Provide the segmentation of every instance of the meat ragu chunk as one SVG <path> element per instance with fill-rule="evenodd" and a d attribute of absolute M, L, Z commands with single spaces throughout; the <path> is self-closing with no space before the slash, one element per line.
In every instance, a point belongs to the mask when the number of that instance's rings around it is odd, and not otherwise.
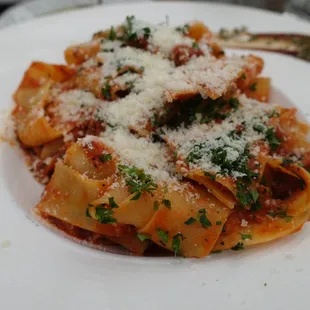
<path fill-rule="evenodd" d="M 186 64 L 193 56 L 200 57 L 198 56 L 203 56 L 204 54 L 201 49 L 197 46 L 198 47 L 191 47 L 187 45 L 176 45 L 171 52 L 170 57 L 171 60 L 174 61 L 174 62 L 176 66 L 180 66 Z"/>

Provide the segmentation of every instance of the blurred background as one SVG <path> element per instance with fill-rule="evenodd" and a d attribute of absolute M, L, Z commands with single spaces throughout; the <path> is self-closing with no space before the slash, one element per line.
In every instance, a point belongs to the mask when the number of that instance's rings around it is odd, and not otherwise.
<path fill-rule="evenodd" d="M 133 0 L 28 0 L 0 0 L 0 28 L 1 28 L 43 15 L 54 13 L 59 11 L 75 9 L 82 7 L 91 6 L 100 4 L 122 2 L 129 2 Z M 265 9 L 282 13 L 294 15 L 298 17 L 310 20 L 310 0 L 201 0 L 199 1 L 212 2 L 231 3 Z M 143 2 L 152 1 L 152 0 L 134 0 L 136 2 Z M 167 1 L 165 0 L 153 0 L 154 1 Z"/>

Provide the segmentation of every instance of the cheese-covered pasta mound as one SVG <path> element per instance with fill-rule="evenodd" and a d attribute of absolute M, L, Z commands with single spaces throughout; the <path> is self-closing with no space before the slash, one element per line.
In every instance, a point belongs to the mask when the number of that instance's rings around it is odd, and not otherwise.
<path fill-rule="evenodd" d="M 65 52 L 66 66 L 35 62 L 31 64 L 14 95 L 15 107 L 12 113 L 19 143 L 27 156 L 31 171 L 39 182 L 46 184 L 41 200 L 35 208 L 36 214 L 48 224 L 79 240 L 104 249 L 109 245 L 121 245 L 134 255 L 141 255 L 164 249 L 185 257 L 202 257 L 225 249 L 240 250 L 248 246 L 273 240 L 298 231 L 310 216 L 309 183 L 310 154 L 307 140 L 308 126 L 296 120 L 296 110 L 269 103 L 270 78 L 259 76 L 265 64 L 261 58 L 253 55 L 228 57 L 218 44 L 210 31 L 203 23 L 193 22 L 176 28 L 165 24 L 153 25 L 128 16 L 123 24 L 95 34 L 89 42 L 67 48 Z"/>

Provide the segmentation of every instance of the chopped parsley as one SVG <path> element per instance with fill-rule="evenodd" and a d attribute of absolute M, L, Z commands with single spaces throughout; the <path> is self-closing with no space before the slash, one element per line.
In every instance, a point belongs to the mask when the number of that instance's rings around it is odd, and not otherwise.
<path fill-rule="evenodd" d="M 281 165 L 285 167 L 295 162 L 291 159 L 287 158 L 283 158 L 282 161 Z"/>
<path fill-rule="evenodd" d="M 238 99 L 234 97 L 233 97 L 229 99 L 229 103 L 230 107 L 234 109 L 235 110 L 237 110 L 239 106 L 240 103 Z"/>
<path fill-rule="evenodd" d="M 244 244 L 242 242 L 238 242 L 235 246 L 231 248 L 231 250 L 236 251 L 243 250 L 244 248 Z"/>
<path fill-rule="evenodd" d="M 157 186 L 151 176 L 151 175 L 145 173 L 143 169 L 138 169 L 137 167 L 133 166 L 130 167 L 125 165 L 118 165 L 118 168 L 125 178 L 125 181 L 128 187 L 131 194 L 136 194 L 130 199 L 133 200 L 138 200 L 143 193 L 146 192 L 152 195 L 153 195 L 153 191 L 155 191 L 157 187 Z"/>
<path fill-rule="evenodd" d="M 208 218 L 207 218 L 206 214 L 206 210 L 204 209 L 200 209 L 198 212 L 197 217 L 197 221 L 204 227 L 202 228 L 207 228 L 212 226 L 212 224 Z"/>
<path fill-rule="evenodd" d="M 171 201 L 167 199 L 163 199 L 162 202 L 168 209 L 171 209 Z"/>
<path fill-rule="evenodd" d="M 281 140 L 275 136 L 275 131 L 274 127 L 270 127 L 266 130 L 265 134 L 265 138 L 267 141 L 269 145 L 271 150 L 275 150 L 277 147 L 281 145 Z"/>
<path fill-rule="evenodd" d="M 114 199 L 114 197 L 110 197 L 109 200 L 109 206 L 112 208 L 118 208 L 119 207 L 116 203 Z"/>
<path fill-rule="evenodd" d="M 253 92 L 257 90 L 257 83 L 253 83 L 249 88 L 251 92 L 252 91 Z"/>
<path fill-rule="evenodd" d="M 180 32 L 184 35 L 188 34 L 189 32 L 189 28 L 190 28 L 189 24 L 185 24 L 184 26 L 180 26 L 176 28 L 176 31 Z"/>
<path fill-rule="evenodd" d="M 218 254 L 222 253 L 222 250 L 214 250 L 216 251 L 212 251 L 211 254 Z"/>
<path fill-rule="evenodd" d="M 144 242 L 146 240 L 150 239 L 150 236 L 140 233 L 137 233 L 137 237 L 138 237 L 140 241 Z"/>
<path fill-rule="evenodd" d="M 272 127 L 266 128 L 264 125 L 260 124 L 255 124 L 253 127 L 254 130 L 260 133 L 264 133 L 265 134 L 265 138 L 269 144 L 271 150 L 275 150 L 281 143 L 281 141 L 280 139 L 276 137 L 274 127 Z"/>
<path fill-rule="evenodd" d="M 275 117 L 279 117 L 281 115 L 275 110 L 273 110 L 271 114 L 270 113 L 269 118 Z"/>
<path fill-rule="evenodd" d="M 254 130 L 260 133 L 263 133 L 265 130 L 265 126 L 264 126 L 261 124 L 255 124 L 253 127 Z"/>
<path fill-rule="evenodd" d="M 219 226 L 222 224 L 222 221 L 216 221 L 216 225 Z"/>
<path fill-rule="evenodd" d="M 112 158 L 111 154 L 105 154 L 101 156 L 100 155 L 99 160 L 104 163 L 105 163 L 111 160 Z"/>
<path fill-rule="evenodd" d="M 151 31 L 149 27 L 146 27 L 142 29 L 144 33 L 144 36 L 143 34 L 144 39 L 148 39 L 150 37 Z"/>
<path fill-rule="evenodd" d="M 155 200 L 153 206 L 155 211 L 158 211 L 159 209 L 159 203 L 156 199 L 156 202 Z"/>
<path fill-rule="evenodd" d="M 168 232 L 163 230 L 164 229 L 158 228 L 156 230 L 158 236 L 160 240 L 160 242 L 163 246 L 167 246 L 166 245 L 168 242 Z"/>
<path fill-rule="evenodd" d="M 250 234 L 241 234 L 241 239 L 244 240 L 248 240 L 246 239 L 252 240 L 252 235 Z"/>
<path fill-rule="evenodd" d="M 278 217 L 283 219 L 284 221 L 288 223 L 292 221 L 293 217 L 294 216 L 289 216 L 286 211 L 277 211 L 277 212 L 273 210 L 271 210 L 266 213 L 273 218 L 274 218 Z"/>
<path fill-rule="evenodd" d="M 101 91 L 103 96 L 108 100 L 110 100 L 112 96 L 111 93 L 111 87 L 107 82 L 102 89 Z"/>
<path fill-rule="evenodd" d="M 186 225 L 190 225 L 192 224 L 197 220 L 195 218 L 191 217 L 183 223 Z"/>
<path fill-rule="evenodd" d="M 246 78 L 246 77 L 245 73 L 242 73 L 241 78 L 241 79 L 245 80 Z"/>
<path fill-rule="evenodd" d="M 210 177 L 211 179 L 211 180 L 215 181 L 216 179 L 216 175 L 210 174 L 212 173 L 204 172 L 204 175 Z"/>
<path fill-rule="evenodd" d="M 238 180 L 236 184 L 237 186 L 237 191 L 236 196 L 240 203 L 244 206 L 251 206 L 251 211 L 257 211 L 262 208 L 258 200 L 259 196 L 259 193 L 255 190 L 249 189 L 247 185 L 243 182 L 239 181 Z"/>
<path fill-rule="evenodd" d="M 113 26 L 111 26 L 108 39 L 112 41 L 114 41 L 116 38 L 116 34 L 115 30 Z"/>
<path fill-rule="evenodd" d="M 231 98 L 227 101 L 220 98 L 221 99 L 212 100 L 208 100 L 207 104 L 197 108 L 198 111 L 194 112 L 199 112 L 203 115 L 200 121 L 200 123 L 209 123 L 214 120 L 223 120 L 227 118 L 230 114 L 229 112 L 229 108 L 233 108 L 235 111 L 239 106 L 239 100 L 236 98 Z"/>
<path fill-rule="evenodd" d="M 123 31 L 124 33 L 122 39 L 124 41 L 133 41 L 137 39 L 137 33 L 135 32 L 133 32 L 133 22 L 135 19 L 135 17 L 133 16 L 127 16 L 126 19 L 126 23 L 123 27 Z"/>
<path fill-rule="evenodd" d="M 183 241 L 185 239 L 183 235 L 181 233 L 177 233 L 177 234 L 173 236 L 172 245 L 171 247 L 175 254 L 176 255 L 178 254 L 180 250 L 180 245 L 182 240 Z"/>
<path fill-rule="evenodd" d="M 112 224 L 117 222 L 117 221 L 113 216 L 114 213 L 112 209 L 108 208 L 106 208 L 106 204 L 101 204 L 103 205 L 96 206 L 95 209 L 94 218 L 99 222 L 103 224 Z M 89 206 L 86 210 L 86 216 L 88 217 L 94 217 L 90 215 L 90 213 L 89 208 L 93 206 Z"/>
<path fill-rule="evenodd" d="M 192 47 L 196 49 L 200 48 L 199 47 L 198 43 L 195 41 L 192 43 Z"/>

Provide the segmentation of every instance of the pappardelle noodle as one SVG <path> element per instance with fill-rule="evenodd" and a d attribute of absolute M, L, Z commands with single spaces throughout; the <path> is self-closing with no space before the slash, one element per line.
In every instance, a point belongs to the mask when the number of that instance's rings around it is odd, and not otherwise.
<path fill-rule="evenodd" d="M 211 253 L 227 249 L 238 250 L 286 236 L 300 230 L 310 216 L 309 185 L 310 152 L 307 140 L 308 126 L 296 120 L 296 109 L 282 107 L 276 103 L 269 103 L 271 84 L 270 78 L 260 76 L 264 65 L 263 59 L 255 55 L 227 56 L 207 27 L 202 22 L 193 22 L 176 27 L 165 24 L 153 25 L 129 15 L 122 24 L 94 34 L 90 42 L 68 47 L 65 51 L 66 66 L 33 61 L 14 95 L 15 107 L 12 113 L 19 146 L 24 150 L 32 173 L 45 187 L 41 200 L 35 208 L 35 213 L 50 226 L 59 229 L 78 240 L 105 249 L 107 245 L 120 245 L 136 256 L 164 249 L 185 257 L 204 257 Z"/>

